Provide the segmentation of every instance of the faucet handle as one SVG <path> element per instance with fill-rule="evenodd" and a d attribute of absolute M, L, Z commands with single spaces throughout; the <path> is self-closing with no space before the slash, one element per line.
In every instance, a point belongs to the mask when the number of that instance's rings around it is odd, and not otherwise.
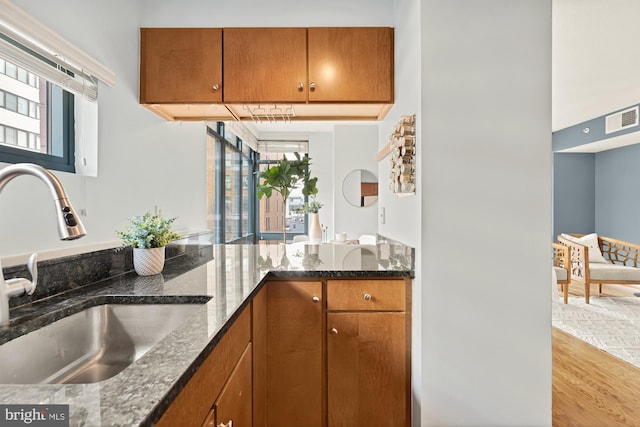
<path fill-rule="evenodd" d="M 27 262 L 27 268 L 32 277 L 31 281 L 25 278 L 14 278 L 5 280 L 6 295 L 10 298 L 26 295 L 32 295 L 35 291 L 37 284 L 37 254 L 33 253 L 29 258 Z"/>
<path fill-rule="evenodd" d="M 38 274 L 37 269 L 37 252 L 30 255 L 27 261 L 27 268 L 32 277 L 29 288 L 25 284 L 25 293 L 28 295 L 32 295 L 35 291 L 37 284 L 37 278 Z"/>

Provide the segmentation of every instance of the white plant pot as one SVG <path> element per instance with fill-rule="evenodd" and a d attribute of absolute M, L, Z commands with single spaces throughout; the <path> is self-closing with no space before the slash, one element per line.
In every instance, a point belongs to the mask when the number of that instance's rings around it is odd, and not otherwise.
<path fill-rule="evenodd" d="M 141 276 L 147 276 L 161 273 L 164 266 L 165 258 L 165 247 L 145 249 L 137 248 L 133 248 L 133 258 L 134 268 L 137 274 Z"/>
<path fill-rule="evenodd" d="M 321 226 L 319 218 L 319 213 L 311 213 L 310 216 L 311 220 L 311 224 L 309 228 L 309 242 L 313 244 L 321 243 L 322 237 L 322 233 Z"/>

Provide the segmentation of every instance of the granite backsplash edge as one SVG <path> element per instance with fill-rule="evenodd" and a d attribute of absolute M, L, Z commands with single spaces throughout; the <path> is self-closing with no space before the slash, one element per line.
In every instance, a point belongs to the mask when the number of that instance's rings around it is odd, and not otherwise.
<path fill-rule="evenodd" d="M 35 302 L 49 297 L 95 284 L 95 283 L 125 274 L 133 270 L 133 251 L 131 247 L 112 248 L 46 260 L 38 262 L 38 282 L 34 295 L 17 297 L 10 300 L 10 307 L 14 307 Z M 195 233 L 167 245 L 165 259 L 165 270 L 170 270 L 173 274 L 183 272 L 212 259 L 213 255 L 211 233 Z M 10 266 L 3 269 L 4 279 L 20 277 L 32 278 L 25 265 Z"/>

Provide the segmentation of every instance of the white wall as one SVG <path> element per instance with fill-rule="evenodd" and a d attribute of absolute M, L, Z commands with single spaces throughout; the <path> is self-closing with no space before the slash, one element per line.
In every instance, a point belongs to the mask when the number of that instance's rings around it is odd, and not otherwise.
<path fill-rule="evenodd" d="M 323 132 L 309 134 L 309 156 L 311 160 L 311 175 L 318 178 L 318 193 L 315 199 L 324 205 L 320 211 L 320 219 L 321 225 L 328 227 L 328 238 L 330 239 L 334 229 L 334 205 L 335 189 L 333 169 L 332 167 L 334 155 L 334 142 L 332 133 Z"/>
<path fill-rule="evenodd" d="M 551 316 L 549 252 L 549 235 L 551 228 L 551 0 L 448 0 L 423 0 L 421 4 L 422 79 L 422 247 L 423 375 L 423 425 L 439 426 L 551 426 Z"/>
<path fill-rule="evenodd" d="M 365 169 L 378 176 L 378 165 L 375 157 L 378 138 L 378 125 L 366 125 L 336 125 L 334 130 L 335 148 L 333 163 L 334 186 L 335 228 L 332 234 L 346 232 L 348 239 L 356 238 L 364 234 L 377 234 L 377 203 L 364 207 L 359 207 L 349 204 L 342 193 L 342 184 L 347 174 L 357 169 Z"/>
<path fill-rule="evenodd" d="M 389 135 L 393 130 L 402 115 L 416 114 L 416 143 L 417 147 L 416 166 L 416 196 L 399 198 L 389 190 L 389 177 L 391 169 L 389 155 L 378 164 L 380 183 L 379 190 L 380 194 L 379 207 L 385 209 L 385 223 L 378 225 L 379 233 L 417 248 L 420 243 L 420 203 L 422 191 L 421 181 L 422 171 L 421 159 L 419 154 L 423 149 L 424 142 L 421 137 L 420 92 L 421 83 L 420 32 L 420 0 L 396 0 L 394 12 L 395 25 L 394 34 L 395 68 L 394 72 L 395 82 L 395 104 L 380 125 L 379 138 L 379 149 L 389 143 Z"/>
<path fill-rule="evenodd" d="M 420 260 L 422 255 L 421 242 L 422 217 L 421 202 L 423 196 L 422 171 L 422 152 L 426 143 L 422 138 L 421 93 L 421 44 L 420 39 L 421 29 L 420 0 L 394 0 L 394 50 L 395 54 L 394 89 L 396 102 L 380 126 L 379 137 L 379 149 L 389 142 L 389 135 L 402 115 L 416 114 L 416 196 L 399 198 L 389 190 L 389 177 L 391 168 L 388 156 L 378 163 L 379 185 L 379 194 L 378 209 L 385 208 L 385 223 L 378 222 L 378 229 L 380 234 L 407 244 L 415 248 L 416 259 Z M 423 353 L 430 350 L 423 342 L 422 275 L 422 262 L 416 262 L 412 291 L 412 376 L 413 426 L 423 425 L 421 410 L 423 403 L 423 372 L 422 363 Z"/>
<path fill-rule="evenodd" d="M 237 0 L 224 2 L 207 0 L 188 0 L 180 2 L 173 0 L 141 0 L 144 12 L 140 20 L 140 26 L 168 26 L 243 27 L 241 26 L 262 27 L 292 26 L 297 27 L 320 26 L 392 26 L 392 0 L 325 0 L 321 1 L 311 0 L 273 0 L 269 1 Z"/>
<path fill-rule="evenodd" d="M 202 123 L 183 124 L 167 123 L 138 105 L 138 4 L 124 0 L 96 4 L 89 8 L 81 0 L 65 0 L 64 5 L 46 0 L 19 0 L 15 3 L 114 70 L 117 75 L 117 85 L 113 89 L 101 84 L 99 88 L 99 177 L 87 178 L 66 173 L 56 173 L 65 186 L 71 201 L 77 210 L 86 209 L 87 215 L 82 218 L 89 234 L 84 238 L 73 242 L 59 242 L 54 224 L 53 203 L 43 184 L 30 177 L 19 177 L 5 187 L 0 200 L 0 257 L 55 248 L 67 248 L 116 240 L 115 230 L 123 227 L 129 217 L 159 207 L 166 215 L 177 216 L 176 226 L 183 229 L 202 229 L 206 226 L 205 191 L 205 129 Z"/>
<path fill-rule="evenodd" d="M 29 177 L 19 177 L 4 188 L 0 200 L 0 257 L 59 248 L 70 248 L 116 241 L 115 231 L 127 223 L 127 218 L 158 206 L 165 214 L 178 217 L 176 228 L 198 230 L 206 228 L 205 127 L 203 123 L 167 123 L 138 104 L 139 26 L 271 26 L 360 25 L 393 26 L 391 0 L 326 1 L 322 3 L 298 0 L 214 2 L 199 0 L 176 2 L 172 0 L 147 0 L 139 2 L 121 0 L 92 4 L 91 9 L 81 0 L 67 0 L 52 2 L 45 0 L 15 0 L 17 5 L 116 71 L 118 82 L 113 89 L 100 84 L 99 119 L 99 177 L 87 178 L 65 173 L 57 173 L 77 210 L 86 209 L 87 215 L 82 218 L 88 231 L 88 236 L 73 242 L 59 242 L 55 227 L 51 200 L 42 184 Z"/>
<path fill-rule="evenodd" d="M 637 81 L 640 70 L 640 56 L 629 53 L 635 51 L 640 32 L 638 21 L 640 14 L 640 4 L 637 0 L 593 1 L 571 0 L 553 0 L 553 37 L 552 41 L 553 87 L 553 131 L 558 130 L 637 104 L 640 98 L 640 86 Z"/>

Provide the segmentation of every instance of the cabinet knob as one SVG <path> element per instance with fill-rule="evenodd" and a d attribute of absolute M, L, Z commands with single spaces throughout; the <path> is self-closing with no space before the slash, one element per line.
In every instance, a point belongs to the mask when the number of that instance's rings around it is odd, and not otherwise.
<path fill-rule="evenodd" d="M 332 328 L 330 331 L 330 333 L 336 335 L 338 334 L 338 330 L 336 328 Z"/>
<path fill-rule="evenodd" d="M 298 89 L 298 91 L 303 91 L 304 87 L 304 83 L 303 82 L 299 82 L 297 87 Z"/>
<path fill-rule="evenodd" d="M 320 298 L 316 296 L 314 296 L 313 295 L 312 300 L 314 303 L 318 303 L 320 300 Z"/>
<path fill-rule="evenodd" d="M 220 427 L 233 427 L 233 423 L 230 419 L 228 423 L 221 423 L 217 426 Z"/>
<path fill-rule="evenodd" d="M 315 82 L 311 82 L 309 86 L 311 92 L 312 90 L 312 92 L 315 91 L 316 87 L 316 86 Z"/>
<path fill-rule="evenodd" d="M 213 84 L 212 88 L 214 92 L 219 90 L 220 86 L 217 84 Z"/>
<path fill-rule="evenodd" d="M 368 293 L 364 293 L 363 298 L 364 296 L 364 300 L 369 301 L 373 300 L 372 299 L 372 296 Z"/>

